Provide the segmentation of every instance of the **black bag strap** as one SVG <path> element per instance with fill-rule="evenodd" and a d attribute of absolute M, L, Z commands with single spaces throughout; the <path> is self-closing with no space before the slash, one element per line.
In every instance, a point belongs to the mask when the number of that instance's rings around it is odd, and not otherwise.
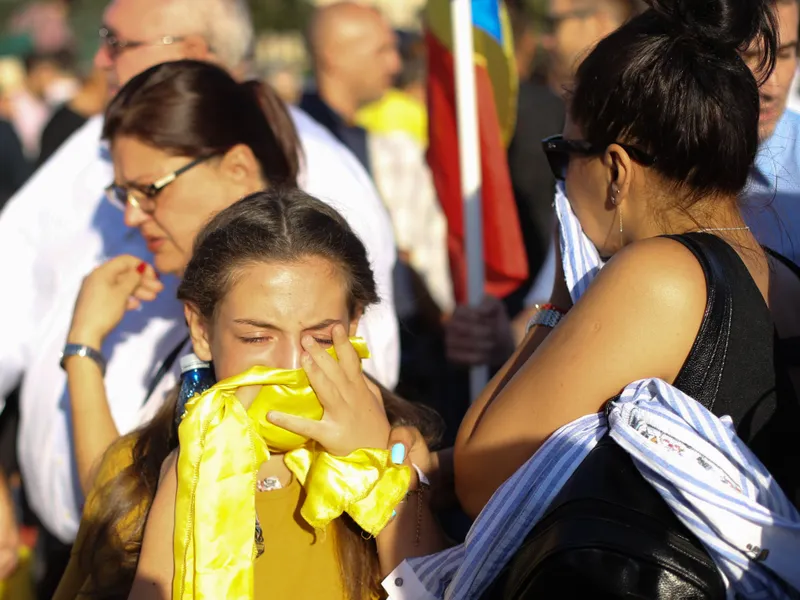
<path fill-rule="evenodd" d="M 149 400 L 155 390 L 172 367 L 183 349 L 189 341 L 190 337 L 187 335 L 173 349 L 167 356 L 158 369 L 148 388 L 147 394 L 142 405 L 144 406 Z"/>
<path fill-rule="evenodd" d="M 675 387 L 679 388 L 697 401 L 710 411 L 713 409 L 722 379 L 730 337 L 733 312 L 733 296 L 729 281 L 730 273 L 726 273 L 726 267 L 721 256 L 732 256 L 745 269 L 738 256 L 728 244 L 714 235 L 703 233 L 691 233 L 682 235 L 666 236 L 681 243 L 694 254 L 702 268 L 707 282 L 707 300 L 705 314 L 697 337 L 685 365 L 674 382 Z"/>

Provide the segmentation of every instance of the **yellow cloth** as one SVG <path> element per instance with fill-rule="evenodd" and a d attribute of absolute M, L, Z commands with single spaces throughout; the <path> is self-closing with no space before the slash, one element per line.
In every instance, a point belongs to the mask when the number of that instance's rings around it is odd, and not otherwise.
<path fill-rule="evenodd" d="M 261 600 L 289 598 L 299 600 L 323 598 L 327 600 L 345 600 L 335 536 L 330 525 L 324 535 L 317 535 L 299 514 L 298 509 L 306 494 L 295 478 L 286 488 L 256 494 L 255 505 L 263 531 L 268 533 L 264 554 L 256 561 L 254 567 L 255 599 Z M 119 472 L 128 467 L 132 461 L 131 450 L 137 438 L 125 437 L 111 447 L 104 457 L 98 472 L 93 490 L 88 495 L 79 531 L 68 566 L 53 600 L 73 600 L 90 597 L 91 575 L 82 569 L 78 559 L 84 545 L 86 528 L 103 508 L 98 504 L 97 491 Z M 132 533 L 131 525 L 142 507 L 138 507 L 124 519 L 115 533 L 121 540 L 129 540 Z M 26 596 L 12 595 L 13 583 L 4 596 L 0 594 L 1 600 L 28 600 Z M 102 553 L 104 548 L 96 548 L 95 552 Z"/>
<path fill-rule="evenodd" d="M 323 414 L 317 410 L 318 401 L 303 372 L 256 367 L 241 375 L 224 380 L 188 402 L 179 430 L 178 484 L 174 538 L 175 573 L 173 583 L 173 600 L 225 598 L 253 599 L 253 561 L 256 551 L 254 540 L 256 476 L 260 465 L 269 458 L 269 447 L 286 448 L 292 443 L 266 421 L 266 413 L 278 406 L 291 408 L 288 412 L 309 418 L 320 418 Z M 309 444 L 286 454 L 286 463 L 308 492 L 300 513 L 315 529 L 323 529 L 345 511 L 366 531 L 374 536 L 387 524 L 394 508 L 407 493 L 410 477 L 409 468 L 392 465 L 387 449 L 361 449 L 345 457 L 333 457 Z M 255 385 L 264 386 L 257 399 L 259 411 L 246 411 L 234 394 L 237 388 Z M 363 340 L 350 339 L 361 358 L 369 356 Z M 269 543 L 269 531 L 265 530 L 265 544 Z"/>
<path fill-rule="evenodd" d="M 381 99 L 361 109 L 357 112 L 355 120 L 357 124 L 373 133 L 380 134 L 402 131 L 410 135 L 425 149 L 428 144 L 428 120 L 427 109 L 423 103 L 401 90 L 391 89 Z"/>

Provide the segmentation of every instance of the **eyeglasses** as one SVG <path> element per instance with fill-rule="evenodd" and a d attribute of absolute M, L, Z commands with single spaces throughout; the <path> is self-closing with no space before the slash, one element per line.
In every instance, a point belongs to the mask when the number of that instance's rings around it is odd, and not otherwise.
<path fill-rule="evenodd" d="M 565 140 L 561 134 L 542 139 L 542 147 L 555 179 L 559 181 L 564 181 L 571 154 L 578 154 L 584 156 L 588 156 L 602 154 L 610 144 L 595 144 L 582 140 Z M 625 150 L 633 160 L 645 166 L 650 166 L 655 163 L 656 159 L 640 149 L 630 145 L 618 142 L 612 142 Z"/>
<path fill-rule="evenodd" d="M 142 41 L 120 40 L 116 33 L 108 27 L 100 27 L 99 34 L 101 41 L 106 47 L 111 58 L 115 59 L 123 52 L 128 49 L 146 46 L 158 46 L 171 45 L 183 41 L 184 37 L 169 36 L 165 36 L 153 41 Z"/>
<path fill-rule="evenodd" d="M 181 175 L 198 165 L 210 159 L 216 155 L 212 155 L 195 159 L 186 165 L 148 185 L 142 185 L 130 182 L 125 185 L 111 184 L 105 189 L 105 194 L 108 201 L 119 209 L 125 211 L 127 203 L 149 215 L 154 213 L 156 208 L 156 196 Z"/>
<path fill-rule="evenodd" d="M 566 21 L 573 19 L 584 20 L 594 15 L 599 11 L 595 6 L 594 8 L 585 8 L 572 10 L 554 14 L 546 15 L 543 19 L 544 30 L 551 33 L 555 31 L 557 27 Z"/>

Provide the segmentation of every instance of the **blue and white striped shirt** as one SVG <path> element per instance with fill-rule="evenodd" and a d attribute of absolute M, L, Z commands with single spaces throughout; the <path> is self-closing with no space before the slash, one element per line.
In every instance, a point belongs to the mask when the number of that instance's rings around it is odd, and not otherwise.
<path fill-rule="evenodd" d="M 793 598 L 786 583 L 800 591 L 800 515 L 758 459 L 737 436 L 729 417 L 718 418 L 688 396 L 662 380 L 648 379 L 627 385 L 607 417 L 603 413 L 587 415 L 559 429 L 492 497 L 472 526 L 465 543 L 434 555 L 406 560 L 382 582 L 392 600 L 467 600 L 479 598 L 519 547 L 571 475 L 606 432 L 629 453 L 640 472 L 662 496 L 683 523 L 702 541 L 721 573 L 731 598 Z M 575 302 L 581 297 L 603 265 L 596 250 L 584 234 L 560 187 L 556 196 L 556 210 L 561 226 L 561 246 L 567 285 Z"/>

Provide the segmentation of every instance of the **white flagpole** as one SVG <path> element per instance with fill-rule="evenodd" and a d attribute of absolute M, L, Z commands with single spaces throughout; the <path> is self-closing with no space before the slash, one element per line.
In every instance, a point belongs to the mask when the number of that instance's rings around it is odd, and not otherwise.
<path fill-rule="evenodd" d="M 472 0 L 451 0 L 452 29 L 455 81 L 461 187 L 464 207 L 468 302 L 472 306 L 478 306 L 484 298 L 485 268 L 484 264 L 481 191 L 482 181 L 473 39 Z M 471 397 L 473 402 L 488 382 L 488 366 L 477 366 L 470 370 L 470 385 Z"/>

